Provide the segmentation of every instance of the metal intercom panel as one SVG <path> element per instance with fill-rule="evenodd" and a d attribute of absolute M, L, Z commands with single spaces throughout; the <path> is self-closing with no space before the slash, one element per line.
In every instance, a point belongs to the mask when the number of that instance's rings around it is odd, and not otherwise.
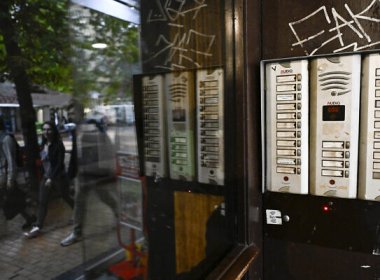
<path fill-rule="evenodd" d="M 195 147 L 194 114 L 195 97 L 194 88 L 194 76 L 193 72 L 187 71 L 182 72 L 175 72 L 166 74 L 165 78 L 166 84 L 167 102 L 167 106 L 169 154 L 169 162 L 170 178 L 173 179 L 191 181 L 195 179 Z"/>
<path fill-rule="evenodd" d="M 197 103 L 197 133 L 198 167 L 198 181 L 202 183 L 224 185 L 224 111 L 223 100 L 224 90 L 223 69 L 219 69 L 199 70 L 198 69 L 196 79 Z"/>
<path fill-rule="evenodd" d="M 375 200 L 380 201 L 380 54 L 376 53 L 365 56 L 362 63 L 361 110 L 360 135 L 360 149 L 359 172 L 359 186 L 358 195 L 360 199 Z"/>
<path fill-rule="evenodd" d="M 167 161 L 166 138 L 166 123 L 165 110 L 164 83 L 164 79 L 163 75 L 153 75 L 151 76 L 144 76 L 142 79 L 142 88 L 143 102 L 144 118 L 143 122 L 144 128 L 144 135 L 145 175 L 150 176 L 167 177 Z"/>
<path fill-rule="evenodd" d="M 311 61 L 310 80 L 311 85 L 310 94 L 310 159 L 310 190 L 313 195 L 334 196 L 346 198 L 355 198 L 357 193 L 358 144 L 359 132 L 360 83 L 361 58 L 359 54 L 333 57 L 318 58 Z"/>
<path fill-rule="evenodd" d="M 267 157 L 266 167 L 267 190 L 279 192 L 287 192 L 303 194 L 308 194 L 308 111 L 309 113 L 308 104 L 309 100 L 308 93 L 308 60 L 299 60 L 297 61 L 288 61 L 267 63 L 265 67 L 265 76 L 266 120 L 266 149 Z"/>

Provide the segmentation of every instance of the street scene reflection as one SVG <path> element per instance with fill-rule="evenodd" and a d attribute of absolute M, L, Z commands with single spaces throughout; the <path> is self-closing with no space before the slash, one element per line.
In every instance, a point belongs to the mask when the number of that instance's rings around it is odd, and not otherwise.
<path fill-rule="evenodd" d="M 0 231 L 1 279 L 76 279 L 84 275 L 89 279 L 117 279 L 128 266 L 135 273 L 136 279 L 143 279 L 145 271 L 144 257 L 147 250 L 143 232 L 142 209 L 143 186 L 139 176 L 139 165 L 132 94 L 132 76 L 140 72 L 139 41 L 139 30 L 137 25 L 67 1 L 32 1 L 25 5 L 17 1 L 5 0 L 0 5 L 0 203 Z M 17 57 L 16 62 L 10 62 L 10 57 Z M 10 32 L 19 36 L 9 36 Z"/>

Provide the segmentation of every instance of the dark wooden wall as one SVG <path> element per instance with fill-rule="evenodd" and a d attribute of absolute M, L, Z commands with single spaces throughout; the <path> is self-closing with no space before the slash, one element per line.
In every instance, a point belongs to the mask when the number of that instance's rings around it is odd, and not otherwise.
<path fill-rule="evenodd" d="M 367 50 L 380 48 L 380 5 L 379 1 L 367 0 L 349 0 L 345 1 L 337 0 L 326 0 L 310 1 L 296 0 L 292 1 L 280 0 L 267 0 L 263 2 L 263 13 L 262 13 L 263 25 L 262 33 L 263 39 L 263 59 L 303 56 L 341 52 L 363 51 Z"/>
<path fill-rule="evenodd" d="M 246 98 L 247 118 L 246 124 L 247 126 L 245 136 L 247 143 L 246 161 L 248 172 L 247 171 L 248 185 L 247 191 L 248 205 L 248 222 L 247 226 L 248 234 L 248 241 L 256 246 L 260 252 L 259 256 L 252 265 L 249 275 L 249 279 L 262 279 L 263 254 L 262 233 L 263 229 L 262 210 L 262 178 L 261 174 L 262 170 L 261 161 L 261 111 L 260 88 L 260 62 L 262 58 L 262 34 L 261 30 L 262 10 L 262 0 L 246 1 L 243 14 L 247 15 L 244 29 L 245 35 L 245 57 L 246 87 L 245 94 Z"/>
<path fill-rule="evenodd" d="M 141 46 L 143 66 L 143 74 L 203 68 L 214 66 L 222 67 L 225 72 L 225 84 L 226 92 L 225 99 L 227 120 L 225 125 L 226 137 L 225 142 L 228 149 L 225 154 L 226 168 L 226 186 L 219 186 L 173 180 L 163 177 L 158 183 L 152 178 L 147 178 L 146 205 L 146 222 L 149 258 L 149 279 L 158 280 L 178 279 L 185 280 L 204 279 L 232 247 L 236 239 L 236 204 L 233 197 L 236 193 L 235 161 L 236 133 L 229 128 L 235 126 L 234 108 L 235 100 L 233 63 L 228 63 L 225 52 L 235 52 L 232 43 L 232 32 L 228 37 L 225 32 L 227 26 L 232 26 L 232 1 L 209 0 L 205 1 L 192 1 L 141 0 Z M 143 136 L 141 102 L 141 95 L 138 88 L 141 80 L 139 75 L 134 82 L 135 87 L 136 121 L 140 155 L 143 155 L 142 144 Z M 226 15 L 225 10 L 230 11 Z M 229 22 L 225 22 L 228 16 Z"/>
<path fill-rule="evenodd" d="M 142 18 L 142 43 L 143 69 L 144 73 L 200 68 L 219 65 L 225 69 L 226 95 L 226 187 L 216 188 L 194 182 L 190 184 L 166 179 L 158 183 L 148 180 L 147 196 L 148 202 L 147 225 L 150 238 L 150 259 L 151 279 L 168 279 L 167 275 L 174 276 L 177 271 L 183 271 L 182 264 L 176 264 L 176 248 L 187 248 L 184 244 L 175 244 L 177 232 L 187 231 L 188 224 L 175 223 L 176 212 L 181 213 L 181 204 L 174 210 L 176 198 L 190 197 L 187 202 L 199 200 L 181 192 L 191 191 L 206 197 L 211 196 L 223 197 L 226 203 L 227 215 L 226 223 L 232 231 L 227 234 L 234 243 L 250 242 L 265 251 L 264 279 L 276 279 L 276 268 L 280 272 L 289 268 L 286 264 L 292 248 L 299 254 L 291 262 L 301 264 L 293 267 L 292 275 L 306 275 L 294 268 L 311 266 L 303 252 L 314 252 L 314 257 L 323 254 L 323 248 L 315 249 L 312 244 L 306 250 L 304 244 L 288 236 L 273 238 L 264 230 L 264 247 L 261 242 L 263 231 L 262 209 L 277 199 L 272 197 L 266 198 L 262 206 L 261 179 L 261 146 L 260 63 L 261 59 L 273 59 L 357 51 L 358 52 L 380 49 L 380 2 L 369 0 L 328 1 L 324 0 L 311 1 L 297 0 L 232 0 L 186 1 L 142 0 L 141 4 Z M 250 279 L 262 279 L 260 258 L 250 272 Z M 344 251 L 339 256 L 349 261 L 349 253 Z M 165 2 L 176 6 L 164 7 Z M 301 203 L 308 203 L 308 198 Z M 351 204 L 357 205 L 354 199 Z M 157 277 L 161 271 L 161 277 Z"/>
<path fill-rule="evenodd" d="M 142 43 L 141 47 L 142 53 L 143 69 L 144 73 L 151 72 L 197 68 L 219 65 L 223 65 L 224 33 L 223 35 L 224 21 L 224 1 L 167 1 L 159 0 L 157 1 L 141 1 L 141 28 Z"/>
<path fill-rule="evenodd" d="M 319 197 L 265 193 L 263 199 L 263 212 L 267 209 L 279 209 L 296 217 L 289 227 L 271 227 L 263 223 L 264 235 L 264 279 L 377 279 L 380 274 L 380 264 L 377 256 L 372 256 L 372 249 L 379 237 L 376 229 L 379 223 L 380 206 L 377 202 L 361 201 L 354 199 L 331 199 Z M 262 59 L 274 59 L 351 52 L 366 52 L 380 49 L 380 2 L 369 0 L 319 0 L 313 1 L 295 0 L 291 1 L 281 0 L 266 0 L 262 2 L 262 25 L 261 29 L 262 39 Z M 320 212 L 323 203 L 334 203 L 334 212 L 327 216 Z M 259 92 L 254 90 L 250 92 L 255 103 L 259 98 Z M 257 36 L 248 31 L 247 36 L 249 38 Z M 370 266 L 366 269 L 360 266 L 365 263 Z M 255 13 L 252 9 L 248 14 Z M 248 23 L 252 20 L 248 16 Z"/>

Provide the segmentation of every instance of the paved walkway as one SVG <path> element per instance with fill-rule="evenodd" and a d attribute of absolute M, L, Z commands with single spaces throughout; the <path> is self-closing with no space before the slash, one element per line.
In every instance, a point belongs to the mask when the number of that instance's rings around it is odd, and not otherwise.
<path fill-rule="evenodd" d="M 61 247 L 60 242 L 71 230 L 69 223 L 72 210 L 60 199 L 54 199 L 49 205 L 49 209 L 42 235 L 32 239 L 25 239 L 21 227 L 24 222 L 23 218 L 18 216 L 4 224 L 0 220 L 0 280 L 10 279 L 15 280 L 22 280 L 29 279 L 33 280 L 52 279 L 73 279 L 68 271 L 83 269 L 83 263 L 88 262 L 103 254 L 110 251 L 110 249 L 119 247 L 115 228 L 116 222 L 111 210 L 105 205 L 94 195 L 90 195 L 88 204 L 89 206 L 87 213 L 85 231 L 85 239 L 82 241 L 67 247 Z M 65 277 L 58 277 L 61 275 L 68 275 Z M 4 219 L 1 215 L 0 219 Z"/>
<path fill-rule="evenodd" d="M 72 227 L 68 224 L 73 211 L 60 199 L 53 199 L 49 205 L 49 209 L 42 235 L 30 240 L 24 238 L 21 227 L 24 222 L 23 218 L 19 216 L 10 221 L 5 222 L 0 210 L 0 280 L 10 279 L 15 280 L 33 279 L 40 280 L 51 279 L 62 280 L 77 279 L 78 272 L 83 272 L 84 268 L 98 264 L 100 257 L 110 256 L 110 251 L 118 250 L 123 252 L 118 242 L 115 228 L 116 222 L 110 208 L 101 202 L 97 196 L 90 191 L 87 206 L 86 223 L 84 229 L 85 237 L 83 241 L 67 247 L 60 247 L 60 241 L 69 234 Z M 109 127 L 108 132 L 114 141 L 117 134 L 123 151 L 137 151 L 134 127 Z M 124 243 L 129 243 L 129 231 L 124 229 L 121 238 Z M 67 152 L 71 150 L 71 140 L 64 139 Z M 102 275 L 99 279 L 115 279 L 115 278 Z M 109 187 L 115 190 L 115 184 Z M 141 238 L 141 234 L 135 237 Z"/>

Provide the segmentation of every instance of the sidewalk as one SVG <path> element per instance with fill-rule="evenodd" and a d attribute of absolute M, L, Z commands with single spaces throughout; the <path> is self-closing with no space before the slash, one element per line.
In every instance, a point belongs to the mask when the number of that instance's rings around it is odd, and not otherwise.
<path fill-rule="evenodd" d="M 82 264 L 91 260 L 113 248 L 117 248 L 118 246 L 115 226 L 116 222 L 111 211 L 107 206 L 100 202 L 96 196 L 90 194 L 88 205 L 92 208 L 87 211 L 85 230 L 85 237 L 83 241 L 67 247 L 61 247 L 60 242 L 70 231 L 72 226 L 68 223 L 71 217 L 72 212 L 68 205 L 61 199 L 53 199 L 49 205 L 49 209 L 42 235 L 32 239 L 26 239 L 23 235 L 21 227 L 24 222 L 22 217 L 18 216 L 6 223 L 6 227 L 0 229 L 1 234 L 0 239 L 0 279 L 24 280 L 28 279 L 32 280 L 53 279 L 61 275 L 67 275 L 65 279 L 72 279 L 67 272 L 73 270 L 83 269 Z"/>

